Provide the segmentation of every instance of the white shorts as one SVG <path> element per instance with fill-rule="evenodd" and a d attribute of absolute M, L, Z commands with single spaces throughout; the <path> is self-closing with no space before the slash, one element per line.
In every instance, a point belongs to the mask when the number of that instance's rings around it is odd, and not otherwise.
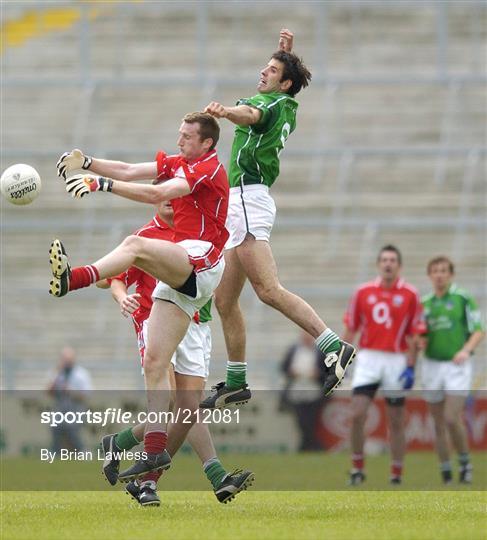
<path fill-rule="evenodd" d="M 244 186 L 243 191 L 238 187 L 234 187 L 230 189 L 230 194 L 226 227 L 229 232 L 229 237 L 224 249 L 230 249 L 238 246 L 244 241 L 247 233 L 252 234 L 256 240 L 260 240 L 269 241 L 272 228 L 274 224 L 276 213 L 276 208 L 275 203 L 269 192 L 269 188 L 261 184 Z"/>
<path fill-rule="evenodd" d="M 407 392 L 403 388 L 403 382 L 398 379 L 407 366 L 407 359 L 405 354 L 401 353 L 396 353 L 367 349 L 362 349 L 357 354 L 352 381 L 352 388 L 375 384 L 379 384 L 384 396 L 392 398 L 405 396 Z"/>
<path fill-rule="evenodd" d="M 209 366 L 211 354 L 211 332 L 209 323 L 201 323 L 199 324 L 192 320 L 183 339 L 177 348 L 171 359 L 175 372 L 180 374 L 203 378 L 207 380 L 209 373 Z M 147 343 L 147 320 L 144 320 L 142 335 L 145 343 Z"/>
<path fill-rule="evenodd" d="M 446 394 L 451 394 L 467 397 L 471 389 L 472 381 L 472 361 L 468 360 L 462 364 L 458 365 L 451 361 L 441 361 L 423 358 L 421 362 L 421 379 L 424 399 L 428 402 L 435 403 L 442 401 Z"/>
<path fill-rule="evenodd" d="M 224 258 L 221 256 L 219 260 L 212 262 L 208 261 L 208 268 L 199 268 L 195 270 L 197 294 L 194 298 L 178 291 L 172 288 L 165 283 L 159 281 L 156 286 L 152 294 L 153 299 L 167 300 L 173 303 L 179 307 L 192 319 L 196 312 L 204 306 L 211 298 L 222 277 L 225 265 Z M 191 259 L 205 260 L 206 256 L 214 249 L 211 243 L 198 240 L 185 240 L 177 244 L 185 249 Z"/>

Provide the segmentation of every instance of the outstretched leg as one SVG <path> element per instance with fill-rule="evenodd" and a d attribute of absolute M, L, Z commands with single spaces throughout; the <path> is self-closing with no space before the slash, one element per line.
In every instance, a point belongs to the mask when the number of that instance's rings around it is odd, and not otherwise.
<path fill-rule="evenodd" d="M 249 234 L 242 244 L 236 248 L 240 262 L 259 299 L 282 313 L 288 318 L 314 337 L 316 346 L 325 356 L 324 362 L 327 369 L 327 373 L 324 385 L 325 395 L 329 395 L 342 381 L 347 368 L 351 363 L 356 353 L 354 347 L 340 340 L 337 334 L 328 328 L 312 307 L 303 299 L 284 288 L 279 282 L 276 265 L 269 242 L 256 240 Z"/>
<path fill-rule="evenodd" d="M 190 263 L 186 250 L 174 243 L 162 240 L 145 238 L 138 236 L 129 236 L 111 252 L 91 265 L 76 267 L 71 269 L 65 249 L 60 240 L 54 240 L 49 251 L 51 268 L 53 277 L 51 282 L 50 293 L 55 296 L 60 297 L 73 290 L 89 286 L 99 280 L 117 275 L 134 265 L 174 288 L 179 288 L 184 284 L 191 274 L 193 267 Z"/>

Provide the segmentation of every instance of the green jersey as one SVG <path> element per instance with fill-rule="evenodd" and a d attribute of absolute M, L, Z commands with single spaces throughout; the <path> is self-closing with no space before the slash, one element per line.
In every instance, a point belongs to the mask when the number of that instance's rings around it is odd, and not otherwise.
<path fill-rule="evenodd" d="M 211 310 L 212 304 L 212 299 L 210 299 L 199 311 L 199 319 L 200 323 L 204 323 L 208 322 L 212 320 Z"/>
<path fill-rule="evenodd" d="M 423 297 L 422 301 L 427 328 L 427 347 L 424 355 L 429 359 L 447 361 L 452 360 L 456 353 L 460 351 L 473 332 L 483 330 L 483 326 L 480 312 L 475 301 L 469 293 L 453 284 L 444 296 L 438 297 L 433 293 Z"/>
<path fill-rule="evenodd" d="M 237 105 L 245 104 L 259 109 L 262 113 L 259 123 L 249 126 L 236 126 L 228 175 L 230 187 L 238 187 L 251 184 L 263 184 L 270 187 L 279 175 L 279 156 L 289 135 L 296 128 L 296 113 L 298 105 L 297 101 L 287 94 L 276 92 L 265 94 L 258 94 L 252 98 L 238 100 Z"/>

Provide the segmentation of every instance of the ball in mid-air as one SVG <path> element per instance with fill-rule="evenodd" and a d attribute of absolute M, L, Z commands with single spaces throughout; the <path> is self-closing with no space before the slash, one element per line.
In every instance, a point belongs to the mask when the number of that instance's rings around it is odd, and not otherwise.
<path fill-rule="evenodd" d="M 25 164 L 16 164 L 7 168 L 0 177 L 1 192 L 7 201 L 16 205 L 26 205 L 31 203 L 39 194 L 41 187 L 41 181 L 40 176 L 34 168 Z"/>

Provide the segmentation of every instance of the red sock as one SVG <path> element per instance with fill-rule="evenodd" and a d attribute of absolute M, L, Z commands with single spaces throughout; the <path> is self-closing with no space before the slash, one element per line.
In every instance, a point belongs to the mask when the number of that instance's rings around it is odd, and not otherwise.
<path fill-rule="evenodd" d="M 362 471 L 364 467 L 364 454 L 360 453 L 361 454 L 352 454 L 352 467 L 355 469 Z"/>
<path fill-rule="evenodd" d="M 146 433 L 144 437 L 144 451 L 150 454 L 157 454 L 162 452 L 166 448 L 167 438 L 167 432 L 155 431 Z"/>
<path fill-rule="evenodd" d="M 158 481 L 161 476 L 163 471 L 152 471 L 147 473 L 138 480 L 139 483 L 141 483 L 149 481 L 153 481 L 157 484 Z"/>
<path fill-rule="evenodd" d="M 95 266 L 91 265 L 88 265 L 83 267 L 77 267 L 72 269 L 70 278 L 69 289 L 70 291 L 82 288 L 87 287 L 92 284 L 99 280 L 99 273 Z"/>
<path fill-rule="evenodd" d="M 400 477 L 402 476 L 402 472 L 403 466 L 402 462 L 394 461 L 391 464 L 391 477 Z"/>

